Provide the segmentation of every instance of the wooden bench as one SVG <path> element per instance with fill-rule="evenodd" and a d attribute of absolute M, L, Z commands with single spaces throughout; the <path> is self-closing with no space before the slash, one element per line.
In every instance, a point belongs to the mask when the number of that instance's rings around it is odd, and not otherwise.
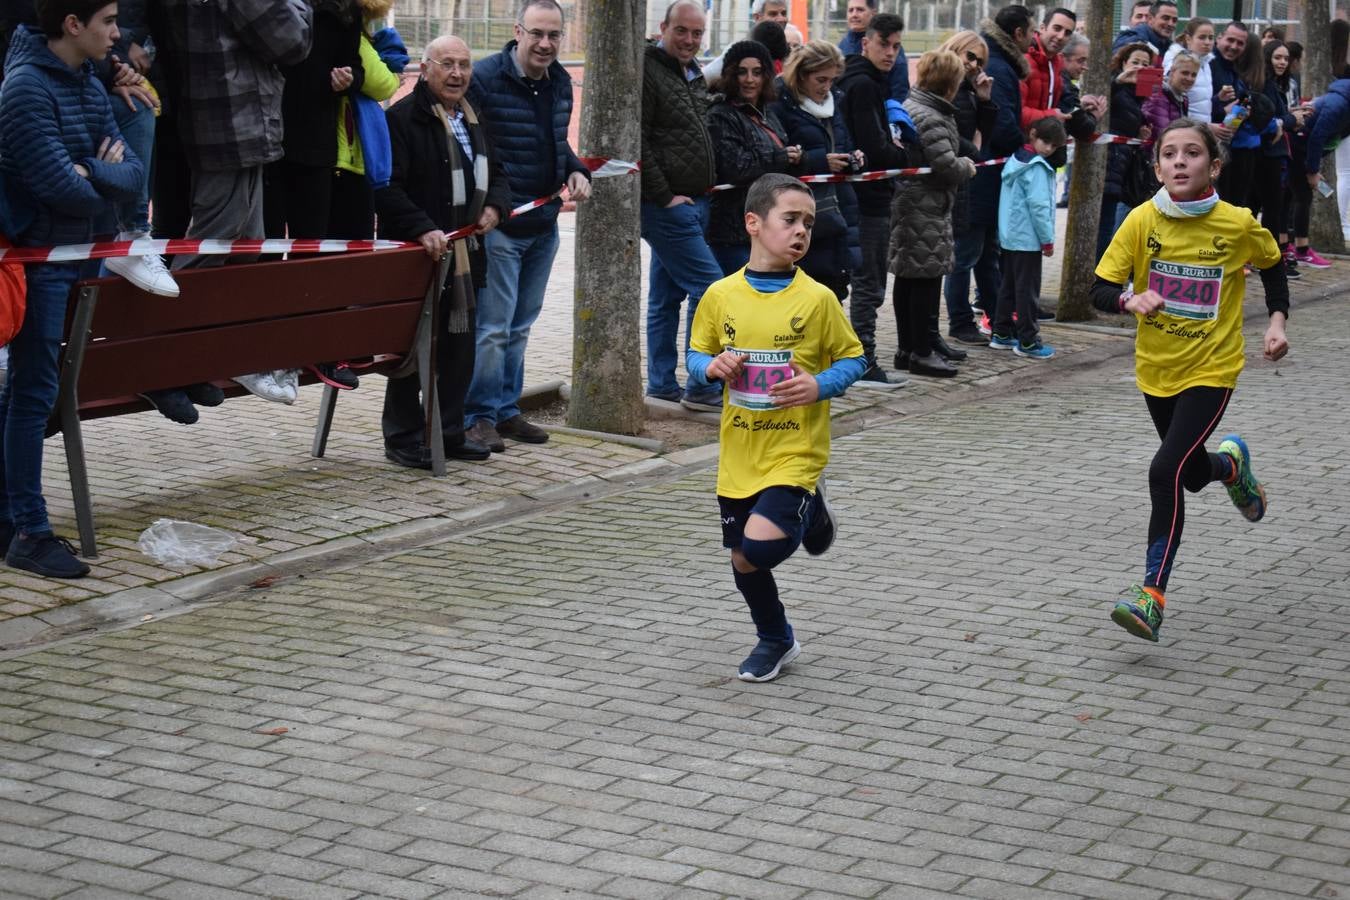
<path fill-rule="evenodd" d="M 280 369 L 297 369 L 319 361 L 375 358 L 371 370 L 391 377 L 419 373 L 431 437 L 441 432 L 434 366 L 438 299 L 448 260 L 438 266 L 420 247 L 311 257 L 305 259 L 176 271 L 181 293 L 177 299 L 152 295 L 117 277 L 88 280 L 76 284 L 67 321 L 59 397 L 48 434 L 63 434 L 82 554 L 91 557 L 98 554 L 80 421 L 154 409 L 139 393 L 213 381 L 231 397 L 248 393 L 229 376 Z M 311 451 L 315 457 L 323 457 L 339 391 L 325 384 Z M 435 476 L 446 474 L 442 441 L 428 439 Z"/>

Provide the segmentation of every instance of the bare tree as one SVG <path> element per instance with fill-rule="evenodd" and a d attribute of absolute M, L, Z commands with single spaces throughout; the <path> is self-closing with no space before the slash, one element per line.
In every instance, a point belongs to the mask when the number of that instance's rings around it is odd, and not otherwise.
<path fill-rule="evenodd" d="M 1094 280 L 1097 235 L 1106 173 L 1107 147 L 1078 142 L 1074 145 L 1074 159 L 1070 184 L 1069 209 L 1065 241 L 1062 249 L 1060 291 L 1056 313 L 1057 321 L 1084 321 L 1094 317 L 1089 298 L 1089 290 Z M 1089 63 L 1082 79 L 1082 93 L 1111 97 L 1109 67 L 1115 3 L 1111 0 L 1087 0 L 1084 16 L 1091 48 Z M 1098 124 L 1100 131 L 1107 131 L 1107 120 Z"/>
<path fill-rule="evenodd" d="M 640 185 L 638 175 L 596 178 L 591 199 L 578 205 L 575 265 L 573 376 L 568 418 L 570 426 L 613 433 L 638 434 L 643 424 L 639 318 L 641 282 L 640 255 Z M 582 155 L 634 161 L 640 156 L 641 82 L 645 4 L 635 0 L 588 0 L 588 22 L 580 142 Z"/>
<path fill-rule="evenodd" d="M 1344 69 L 1347 60 L 1333 60 L 1329 24 L 1331 18 L 1329 0 L 1306 0 L 1303 9 L 1306 39 L 1302 72 L 1302 93 L 1306 96 L 1319 96 L 1325 93 L 1333 77 Z M 1343 253 L 1345 243 L 1343 235 L 1338 203 L 1335 198 L 1327 199 L 1313 194 L 1309 241 L 1316 247 Z M 1328 153 L 1323 156 L 1321 171 L 1323 179 L 1334 188 L 1336 181 L 1336 170 L 1334 154 Z M 1305 178 L 1303 171 L 1291 172 L 1290 177 Z"/>

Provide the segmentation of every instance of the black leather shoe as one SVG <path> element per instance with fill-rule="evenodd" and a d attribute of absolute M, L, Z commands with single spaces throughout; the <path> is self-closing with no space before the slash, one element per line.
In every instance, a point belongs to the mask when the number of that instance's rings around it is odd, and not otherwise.
<path fill-rule="evenodd" d="M 407 447 L 397 447 L 385 446 L 385 457 L 398 465 L 410 468 L 428 470 L 432 469 L 432 463 L 429 449 L 420 444 Z"/>
<path fill-rule="evenodd" d="M 931 352 L 925 357 L 918 357 L 911 355 L 909 366 L 910 374 L 933 377 L 952 377 L 958 374 L 958 369 L 935 352 Z"/>
<path fill-rule="evenodd" d="M 910 352 L 902 349 L 897 351 L 894 357 L 894 368 L 900 371 L 907 371 L 910 357 Z"/>
<path fill-rule="evenodd" d="M 950 346 L 935 328 L 930 334 L 930 340 L 933 351 L 943 358 L 951 362 L 958 362 L 966 360 L 969 355 L 967 351 Z"/>
<path fill-rule="evenodd" d="M 445 451 L 446 457 L 466 461 L 483 461 L 490 458 L 491 452 L 489 448 L 478 442 L 466 438 L 454 445 L 446 444 Z"/>

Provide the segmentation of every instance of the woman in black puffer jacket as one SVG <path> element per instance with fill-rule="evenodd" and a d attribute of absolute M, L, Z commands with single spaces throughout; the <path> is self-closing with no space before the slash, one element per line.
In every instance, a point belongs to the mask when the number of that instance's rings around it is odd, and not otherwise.
<path fill-rule="evenodd" d="M 865 161 L 855 149 L 839 108 L 842 96 L 831 87 L 843 70 L 843 57 L 837 47 L 825 41 L 813 40 L 805 44 L 790 57 L 776 88 L 779 98 L 772 108 L 785 130 L 790 143 L 802 147 L 803 172 L 813 174 L 861 172 Z M 811 185 L 817 207 L 810 251 L 798 264 L 809 276 L 831 288 L 841 301 L 847 296 L 852 271 L 861 265 L 856 195 L 848 183 Z"/>
<path fill-rule="evenodd" d="M 1113 135 L 1149 140 L 1151 128 L 1146 124 L 1141 101 L 1135 94 L 1139 70 L 1153 65 L 1154 53 L 1148 44 L 1137 42 L 1125 45 L 1114 54 L 1111 64 L 1113 78 L 1109 112 L 1109 129 Z M 1108 146 L 1107 171 L 1098 230 L 1097 257 L 1101 257 L 1130 208 L 1125 201 L 1128 172 L 1138 154 L 1147 153 L 1146 149 L 1129 145 L 1113 144 Z"/>
<path fill-rule="evenodd" d="M 775 112 L 767 106 L 775 99 L 773 61 L 767 47 L 755 41 L 741 41 L 732 45 L 725 53 L 720 84 L 721 99 L 711 106 L 708 113 L 708 129 L 713 144 L 717 183 L 736 186 L 713 194 L 706 236 L 709 245 L 725 276 L 738 271 L 748 262 L 750 249 L 744 214 L 746 196 L 751 183 L 768 172 L 799 174 L 803 157 L 802 148 L 790 142 Z"/>

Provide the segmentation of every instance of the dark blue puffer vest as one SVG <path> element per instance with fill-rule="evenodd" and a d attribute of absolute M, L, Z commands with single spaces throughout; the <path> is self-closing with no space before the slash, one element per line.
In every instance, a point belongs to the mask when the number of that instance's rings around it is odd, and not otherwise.
<path fill-rule="evenodd" d="M 475 64 L 469 100 L 486 125 L 510 184 L 513 207 L 557 191 L 571 172 L 584 169 L 566 142 L 573 104 L 572 82 L 564 67 L 555 61 L 548 70 L 548 80 L 552 90 L 551 135 L 541 129 L 536 110 L 535 92 L 518 72 L 514 58 L 517 42 L 512 40 L 502 51 Z M 545 231 L 553 226 L 561 206 L 561 199 L 502 223 L 504 233 L 520 236 Z M 541 137 L 551 136 L 553 147 L 551 167 L 541 149 Z"/>

